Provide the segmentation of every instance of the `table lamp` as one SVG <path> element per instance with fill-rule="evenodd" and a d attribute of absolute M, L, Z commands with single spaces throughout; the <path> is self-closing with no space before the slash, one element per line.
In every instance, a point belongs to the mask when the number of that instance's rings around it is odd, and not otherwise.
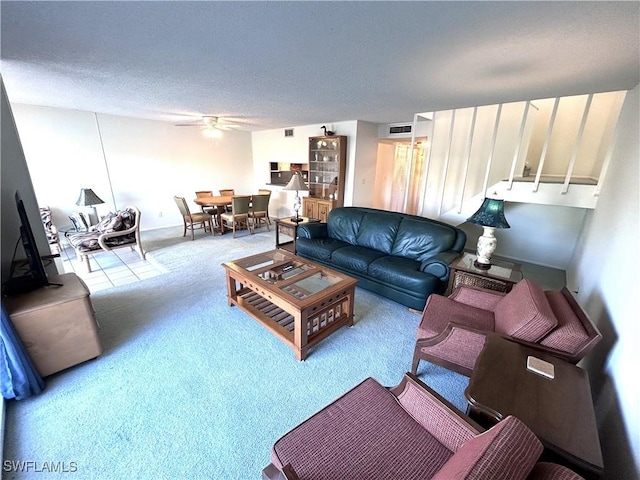
<path fill-rule="evenodd" d="M 92 207 L 95 218 L 96 218 L 96 224 L 98 220 L 97 210 L 95 205 L 100 204 L 104 204 L 105 202 L 97 196 L 93 190 L 89 188 L 83 188 L 80 192 L 76 205 L 84 207 Z"/>
<path fill-rule="evenodd" d="M 299 216 L 299 211 L 301 207 L 301 201 L 297 191 L 307 191 L 309 190 L 307 186 L 304 182 L 299 172 L 294 172 L 290 180 L 283 190 L 288 190 L 295 191 L 296 193 L 294 204 L 295 217 L 291 217 L 291 221 L 297 223 L 303 220 Z"/>
<path fill-rule="evenodd" d="M 511 228 L 504 215 L 504 200 L 485 198 L 481 206 L 472 216 L 467 219 L 468 222 L 482 226 L 484 229 L 483 235 L 479 237 L 477 245 L 477 257 L 474 264 L 477 268 L 484 269 L 489 269 L 491 266 L 491 255 L 495 252 L 497 245 L 497 240 L 494 234 L 495 228 Z"/>

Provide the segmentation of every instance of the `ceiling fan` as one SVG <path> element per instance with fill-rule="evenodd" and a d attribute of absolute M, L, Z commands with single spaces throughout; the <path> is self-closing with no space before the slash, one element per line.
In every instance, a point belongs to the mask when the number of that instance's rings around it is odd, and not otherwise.
<path fill-rule="evenodd" d="M 216 116 L 205 115 L 198 119 L 186 122 L 176 123 L 175 126 L 199 127 L 205 136 L 216 137 L 220 136 L 222 130 L 230 130 L 238 127 L 233 121 Z"/>

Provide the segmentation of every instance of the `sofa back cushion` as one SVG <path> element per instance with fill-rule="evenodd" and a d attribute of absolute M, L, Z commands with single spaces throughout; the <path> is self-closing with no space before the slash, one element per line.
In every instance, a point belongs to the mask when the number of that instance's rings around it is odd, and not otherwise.
<path fill-rule="evenodd" d="M 484 480 L 525 480 L 543 451 L 543 446 L 531 430 L 518 419 L 512 416 L 508 416 L 492 428 L 464 443 L 446 463 L 432 479 L 437 480 L 460 480 L 465 479 Z"/>
<path fill-rule="evenodd" d="M 494 311 L 495 319 L 495 331 L 502 334 L 518 339 L 531 342 L 537 342 L 557 326 L 557 320 L 542 289 L 535 283 L 527 279 L 523 279 L 497 304 Z"/>
<path fill-rule="evenodd" d="M 572 354 L 575 354 L 589 340 L 589 336 L 578 317 L 561 291 L 545 291 L 545 295 L 558 321 L 557 327 L 541 340 L 539 344 Z"/>
<path fill-rule="evenodd" d="M 408 218 L 403 218 L 401 222 L 391 251 L 391 255 L 409 258 L 421 262 L 432 257 L 441 252 L 450 250 L 453 246 L 456 236 L 456 231 L 451 227 L 438 223 L 429 221 L 428 219 L 420 220 Z"/>
<path fill-rule="evenodd" d="M 402 218 L 398 215 L 392 214 L 366 212 L 363 216 L 356 239 L 357 245 L 390 254 Z"/>
<path fill-rule="evenodd" d="M 366 211 L 355 208 L 338 208 L 330 211 L 327 223 L 327 233 L 329 237 L 335 239 L 355 245 L 357 245 L 357 238 L 360 226 Z"/>

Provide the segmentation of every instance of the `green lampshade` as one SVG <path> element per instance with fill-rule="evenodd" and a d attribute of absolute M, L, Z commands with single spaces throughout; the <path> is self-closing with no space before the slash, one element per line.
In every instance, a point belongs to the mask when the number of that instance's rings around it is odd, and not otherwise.
<path fill-rule="evenodd" d="M 467 221 L 478 225 L 497 228 L 511 228 L 504 215 L 504 200 L 485 198 L 481 206 L 472 216 L 467 219 Z"/>

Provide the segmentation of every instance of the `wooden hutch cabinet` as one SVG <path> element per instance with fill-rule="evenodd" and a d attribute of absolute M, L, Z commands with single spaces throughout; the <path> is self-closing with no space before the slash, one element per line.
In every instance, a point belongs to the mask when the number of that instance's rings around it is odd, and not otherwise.
<path fill-rule="evenodd" d="M 334 208 L 343 206 L 345 181 L 347 136 L 319 136 L 309 138 L 309 176 L 308 180 L 309 190 L 309 196 L 303 198 L 303 217 L 316 218 L 323 222 L 327 221 L 328 213 Z"/>

